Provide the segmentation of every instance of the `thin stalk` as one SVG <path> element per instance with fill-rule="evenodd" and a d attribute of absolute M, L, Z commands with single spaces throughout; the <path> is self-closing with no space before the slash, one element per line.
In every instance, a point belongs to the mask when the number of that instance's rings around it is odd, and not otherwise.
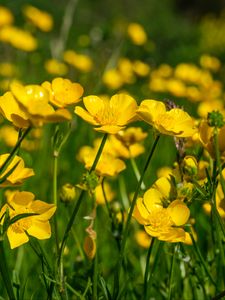
<path fill-rule="evenodd" d="M 60 281 L 62 284 L 64 280 L 63 271 L 62 256 L 64 248 L 66 244 L 66 242 L 72 227 L 74 223 L 81 204 L 82 200 L 86 191 L 82 190 L 76 203 L 71 216 L 68 223 L 65 231 L 63 237 L 59 251 L 58 259 L 57 263 L 59 268 L 60 277 Z M 107 139 L 107 133 L 105 133 L 103 137 L 97 153 L 95 159 L 91 168 L 89 171 L 89 174 L 94 171 L 99 160 L 105 144 Z"/>
<path fill-rule="evenodd" d="M 122 264 L 122 262 L 124 258 L 124 253 L 127 239 L 130 225 L 133 212 L 136 202 L 140 189 L 142 183 L 146 172 L 150 163 L 159 140 L 160 136 L 161 135 L 157 135 L 153 144 L 146 162 L 143 171 L 139 180 L 138 183 L 135 193 L 133 197 L 128 215 L 126 225 L 125 223 L 124 233 L 121 244 L 121 248 L 116 270 L 114 280 L 114 292 L 113 297 L 115 300 L 117 296 L 119 291 L 119 282 L 120 272 Z"/>
<path fill-rule="evenodd" d="M 3 240 L 0 240 L 0 258 L 1 256 L 0 263 L 0 272 L 2 276 L 3 281 L 8 295 L 10 300 L 16 300 L 14 293 L 12 284 L 11 279 L 9 273 L 9 271 L 5 254 L 3 244 Z"/>
<path fill-rule="evenodd" d="M 57 183 L 58 165 L 58 152 L 56 156 L 56 154 L 54 150 L 53 161 L 53 203 L 57 206 L 58 204 L 57 189 L 58 183 Z M 58 230 L 57 219 L 55 214 L 53 219 L 54 225 L 55 239 L 56 249 L 57 254 L 59 254 L 59 245 Z"/>
<path fill-rule="evenodd" d="M 93 268 L 94 266 L 93 279 L 93 300 L 98 300 L 98 293 L 97 289 L 98 279 L 98 259 L 97 242 L 97 237 L 95 241 L 96 243 L 96 251 L 94 259 L 94 264 Z M 95 217 L 95 221 L 96 223 L 96 219 Z M 96 224 L 95 222 L 95 226 L 96 228 Z"/>
<path fill-rule="evenodd" d="M 0 168 L 0 174 L 2 174 L 5 170 L 9 164 L 16 154 L 16 153 L 20 146 L 22 142 L 29 132 L 30 132 L 31 128 L 32 127 L 28 127 L 24 132 L 18 139 L 16 144 L 12 150 L 10 154 Z"/>
<path fill-rule="evenodd" d="M 136 177 L 137 181 L 139 181 L 141 176 L 140 173 L 140 172 L 137 166 L 135 159 L 132 157 L 130 159 L 132 168 L 133 168 L 134 173 Z M 143 181 L 141 184 L 141 189 L 144 190 L 146 189 L 146 187 Z"/>
<path fill-rule="evenodd" d="M 177 249 L 177 245 L 175 245 L 173 254 L 172 259 L 170 271 L 169 280 L 169 285 L 168 296 L 168 300 L 171 300 L 172 294 L 173 284 L 174 268 L 175 262 L 174 264 L 175 260 L 175 257 Z"/>
<path fill-rule="evenodd" d="M 152 252 L 154 244 L 155 238 L 152 238 L 148 251 L 146 259 L 146 264 L 145 268 L 144 281 L 143 298 L 143 300 L 147 300 L 148 298 L 148 283 L 149 273 L 150 263 L 150 259 Z"/>
<path fill-rule="evenodd" d="M 190 232 L 189 232 L 192 242 L 194 249 L 204 269 L 206 274 L 210 280 L 213 285 L 216 286 L 216 284 L 211 275 L 206 264 L 204 259 L 201 254 L 200 250 L 194 238 L 192 233 Z"/>

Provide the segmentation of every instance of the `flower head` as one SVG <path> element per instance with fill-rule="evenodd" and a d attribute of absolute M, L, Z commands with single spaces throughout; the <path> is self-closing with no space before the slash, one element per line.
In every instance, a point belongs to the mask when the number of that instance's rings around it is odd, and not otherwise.
<path fill-rule="evenodd" d="M 43 87 L 49 91 L 50 98 L 49 101 L 54 105 L 58 107 L 65 107 L 69 105 L 74 104 L 80 101 L 80 97 L 82 96 L 84 91 L 82 86 L 78 83 L 74 83 L 69 80 L 70 79 L 64 79 L 59 77 L 54 79 L 53 79 L 52 83 L 46 81 L 42 84 L 42 88 Z"/>
<path fill-rule="evenodd" d="M 50 98 L 49 92 L 44 87 L 37 85 L 31 85 L 23 86 L 21 83 L 13 82 L 10 86 L 11 91 L 4 94 L 0 99 L 0 112 L 10 121 L 16 126 L 22 128 L 27 127 L 32 125 L 37 126 L 41 126 L 45 123 L 52 122 L 57 122 L 69 120 L 71 119 L 71 115 L 68 110 L 64 109 L 59 109 L 55 110 L 49 102 Z"/>
<path fill-rule="evenodd" d="M 11 162 L 7 167 L 0 177 L 0 181 L 4 181 L 0 183 L 0 186 L 12 186 L 22 184 L 24 180 L 34 175 L 34 173 L 33 169 L 27 168 L 25 168 L 23 159 L 19 156 L 15 156 Z M 2 154 L 4 155 L 0 155 L 0 168 L 6 160 L 8 158 L 9 154 Z"/>
<path fill-rule="evenodd" d="M 34 215 L 26 216 L 22 217 L 10 225 L 7 230 L 7 234 L 9 241 L 11 249 L 15 248 L 29 241 L 29 235 L 33 236 L 39 239 L 46 239 L 50 238 L 51 234 L 51 229 L 50 225 L 49 220 L 56 210 L 56 206 L 52 204 L 48 204 L 44 202 L 39 200 L 35 200 L 35 197 L 33 193 L 24 191 L 22 192 L 16 191 L 9 194 L 7 202 L 2 208 L 0 212 L 0 216 L 1 224 L 5 221 L 3 216 L 8 209 L 10 220 L 23 214 L 32 214 Z"/>
<path fill-rule="evenodd" d="M 154 127 L 162 134 L 171 135 L 178 137 L 189 137 L 193 135 L 196 131 L 194 121 L 189 115 L 189 114 L 178 108 L 174 108 L 168 111 L 167 111 L 164 103 L 159 101 L 153 100 L 144 100 L 140 105 L 137 111 L 137 114 L 140 118 Z"/>
<path fill-rule="evenodd" d="M 135 207 L 133 215 L 140 224 L 144 225 L 145 230 L 151 237 L 156 237 L 160 240 L 171 242 L 186 242 L 186 234 L 183 228 L 180 228 L 188 221 L 190 214 L 189 209 L 183 201 L 179 199 L 171 200 L 171 191 L 172 187 L 169 180 L 166 178 L 162 178 L 157 180 L 153 187 L 146 191 L 143 198 L 138 198 L 137 203 Z"/>
<path fill-rule="evenodd" d="M 128 26 L 127 31 L 128 35 L 133 43 L 136 45 L 142 45 L 146 43 L 147 41 L 147 35 L 144 29 L 140 24 L 136 23 L 130 23 Z"/>
<path fill-rule="evenodd" d="M 51 31 L 53 26 L 53 20 L 51 15 L 50 14 L 35 7 L 30 5 L 26 5 L 23 10 L 23 12 L 26 18 L 35 26 L 41 30 L 45 32 Z"/>
<path fill-rule="evenodd" d="M 77 106 L 75 109 L 75 113 L 81 117 L 86 121 L 91 124 L 98 127 L 93 128 L 97 131 L 114 134 L 122 129 L 129 123 L 135 119 L 137 106 L 136 102 L 131 96 L 124 94 L 117 94 L 112 96 L 110 100 L 101 98 L 97 96 L 88 96 L 83 99 L 84 104 L 87 111 L 82 108 Z"/>

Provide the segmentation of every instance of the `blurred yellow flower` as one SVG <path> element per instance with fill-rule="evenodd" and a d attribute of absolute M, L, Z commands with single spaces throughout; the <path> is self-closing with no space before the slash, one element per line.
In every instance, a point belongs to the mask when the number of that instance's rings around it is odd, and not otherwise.
<path fill-rule="evenodd" d="M 145 100 L 141 102 L 141 103 L 137 111 L 137 114 L 140 118 L 154 127 L 162 134 L 170 135 L 178 137 L 189 137 L 193 135 L 196 131 L 194 121 L 189 115 L 189 114 L 185 112 L 181 109 L 175 108 L 167 111 L 164 103 L 159 101 L 153 100 Z"/>
<path fill-rule="evenodd" d="M 3 6 L 0 6 L 0 27 L 8 25 L 10 25 L 14 22 L 14 18 L 13 15 L 9 9 Z"/>
<path fill-rule="evenodd" d="M 221 63 L 218 58 L 213 56 L 207 55 L 202 55 L 200 58 L 200 65 L 204 68 L 214 71 L 218 71 L 220 69 L 221 65 Z"/>
<path fill-rule="evenodd" d="M 54 105 L 61 108 L 70 105 L 75 104 L 80 101 L 80 97 L 82 96 L 84 91 L 82 86 L 78 83 L 74 83 L 72 82 L 68 79 L 60 78 L 60 77 L 52 80 L 52 83 L 46 81 L 42 84 L 42 88 L 43 87 L 49 91 L 49 95 L 50 97 L 49 101 Z"/>
<path fill-rule="evenodd" d="M 144 29 L 141 24 L 135 23 L 131 23 L 128 25 L 127 32 L 127 33 L 132 42 L 136 45 L 140 45 L 138 46 L 145 44 L 147 41 L 147 35 Z"/>
<path fill-rule="evenodd" d="M 44 87 L 37 85 L 28 85 L 24 86 L 14 81 L 10 86 L 11 91 L 19 106 L 28 118 L 31 123 L 35 126 L 41 126 L 45 123 L 52 122 L 56 122 L 67 121 L 71 119 L 71 115 L 68 110 L 64 109 L 60 109 L 54 110 L 54 108 L 49 104 L 50 98 L 49 92 Z"/>
<path fill-rule="evenodd" d="M 87 111 L 77 105 L 74 112 L 89 123 L 95 126 L 99 126 L 94 128 L 97 131 L 114 134 L 122 129 L 129 123 L 136 120 L 136 116 L 137 104 L 135 100 L 130 96 L 126 94 L 117 94 L 112 96 L 110 100 L 100 98 L 97 96 L 88 96 L 83 98 L 84 105 Z"/>
<path fill-rule="evenodd" d="M 16 66 L 11 63 L 7 62 L 3 62 L 5 63 L 0 63 L 0 75 L 6 77 L 11 77 L 15 75 L 17 71 L 17 70 Z"/>
<path fill-rule="evenodd" d="M 77 69 L 83 72 L 90 72 L 93 68 L 93 63 L 92 59 L 88 56 L 84 54 L 79 54 L 72 50 L 66 50 L 63 55 L 63 57 L 64 61 L 71 65 Z"/>
<path fill-rule="evenodd" d="M 37 47 L 37 40 L 28 32 L 14 26 L 5 26 L 1 28 L 0 29 L 0 41 L 2 41 L 8 43 L 14 47 L 21 50 L 31 52 L 29 51 L 34 51 Z"/>
<path fill-rule="evenodd" d="M 108 69 L 108 70 L 104 72 L 102 79 L 103 82 L 108 88 L 113 89 L 117 89 L 121 87 L 124 83 L 124 81 L 121 73 L 116 69 Z"/>
<path fill-rule="evenodd" d="M 135 234 L 135 240 L 137 241 L 138 245 L 139 245 L 144 248 L 148 249 L 151 243 L 151 238 L 146 232 L 142 230 L 138 230 Z"/>
<path fill-rule="evenodd" d="M 50 59 L 46 61 L 45 62 L 44 66 L 46 70 L 49 74 L 50 74 L 62 76 L 68 73 L 68 66 L 63 63 L 55 59 Z"/>
<path fill-rule="evenodd" d="M 147 64 L 139 60 L 135 60 L 133 63 L 133 66 L 132 66 L 135 73 L 139 76 L 144 77 L 148 75 L 150 71 L 150 66 Z"/>
<path fill-rule="evenodd" d="M 33 169 L 27 168 L 25 168 L 24 162 L 22 158 L 18 156 L 15 156 L 5 170 L 0 176 L 0 181 L 4 180 L 5 175 L 6 177 L 4 181 L 0 183 L 0 186 L 10 186 L 19 185 L 23 183 L 25 179 L 30 178 L 28 177 L 34 176 L 34 172 Z M 3 154 L 1 155 L 0 156 L 0 168 L 6 160 L 8 158 L 9 154 Z"/>
<path fill-rule="evenodd" d="M 35 7 L 30 5 L 26 5 L 23 9 L 23 13 L 28 20 L 35 26 L 41 30 L 45 32 L 48 32 L 52 30 L 53 26 L 53 19 L 51 15 L 50 14 Z"/>
<path fill-rule="evenodd" d="M 95 195 L 96 203 L 100 205 L 106 204 L 105 203 L 105 199 L 102 187 L 102 185 L 101 184 L 97 186 L 95 190 Z M 115 194 L 112 190 L 110 184 L 106 182 L 104 182 L 104 191 L 106 195 L 106 198 L 108 202 L 111 202 L 115 196 Z"/>
<path fill-rule="evenodd" d="M 35 237 L 39 239 L 46 239 L 50 238 L 51 234 L 51 229 L 50 225 L 49 220 L 55 212 L 56 206 L 52 204 L 48 204 L 42 201 L 38 200 L 34 200 L 35 198 L 34 194 L 30 192 L 24 191 L 21 192 L 17 191 L 10 194 L 7 200 L 7 204 L 3 206 L 0 212 L 1 226 L 5 220 L 3 216 L 8 209 L 10 220 L 23 214 L 34 214 L 36 215 L 24 217 L 18 220 L 9 226 L 7 230 L 7 235 L 10 245 L 11 249 L 15 248 L 29 241 L 29 235 Z"/>

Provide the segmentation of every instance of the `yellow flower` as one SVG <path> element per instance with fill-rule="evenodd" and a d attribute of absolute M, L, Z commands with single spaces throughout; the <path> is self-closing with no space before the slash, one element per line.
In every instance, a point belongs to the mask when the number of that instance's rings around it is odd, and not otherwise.
<path fill-rule="evenodd" d="M 100 205 L 105 204 L 105 199 L 102 188 L 102 186 L 101 184 L 97 186 L 95 190 L 95 195 L 96 203 Z M 110 202 L 112 201 L 115 196 L 115 194 L 112 190 L 110 185 L 106 182 L 104 182 L 104 189 L 106 196 L 107 201 Z"/>
<path fill-rule="evenodd" d="M 135 234 L 135 238 L 138 244 L 142 247 L 148 249 L 151 243 L 151 238 L 146 232 L 142 230 L 138 230 Z"/>
<path fill-rule="evenodd" d="M 214 143 L 213 139 L 214 131 L 213 127 L 210 127 L 207 122 L 206 120 L 202 120 L 199 125 L 199 140 L 203 146 L 209 153 L 213 158 L 215 156 Z M 218 129 L 218 138 L 219 150 L 221 154 L 221 156 L 225 157 L 225 126 L 224 126 Z"/>
<path fill-rule="evenodd" d="M 11 221 L 13 218 L 22 214 L 33 213 L 35 215 L 22 218 L 10 225 L 7 230 L 7 237 L 8 237 L 11 249 L 15 248 L 29 241 L 29 235 L 33 236 L 39 239 L 46 239 L 50 238 L 51 234 L 51 229 L 49 221 L 48 221 L 54 213 L 56 209 L 56 206 L 52 204 L 48 204 L 42 201 L 38 200 L 34 200 L 35 198 L 34 194 L 30 192 L 25 191 L 21 192 L 18 191 L 11 193 L 7 200 L 7 204 L 3 206 L 0 212 L 0 220 L 2 217 L 1 225 L 5 221 L 3 216 L 7 209 L 8 210 Z"/>
<path fill-rule="evenodd" d="M 212 56 L 206 55 L 202 55 L 200 58 L 200 65 L 204 68 L 214 71 L 218 71 L 220 69 L 221 65 L 221 63 L 218 58 Z"/>
<path fill-rule="evenodd" d="M 190 215 L 190 212 L 187 206 L 180 200 L 175 200 L 171 202 L 167 208 L 163 207 L 163 195 L 156 188 L 151 188 L 144 194 L 143 198 L 138 198 L 137 203 L 135 207 L 133 215 L 140 224 L 144 225 L 145 230 L 151 237 L 156 237 L 160 240 L 171 242 L 185 242 L 186 236 L 184 229 L 180 227 L 184 225 L 187 221 Z"/>
<path fill-rule="evenodd" d="M 60 78 L 57 78 L 53 79 L 52 83 L 46 81 L 42 84 L 42 88 L 43 87 L 49 91 L 50 98 L 49 101 L 54 105 L 61 108 L 70 105 L 75 104 L 80 101 L 80 97 L 82 96 L 84 91 L 82 86 L 78 83 L 74 83 L 72 82 L 68 79 L 64 79 L 59 77 Z"/>
<path fill-rule="evenodd" d="M 137 115 L 146 122 L 156 128 L 159 132 L 163 134 L 170 135 L 178 137 L 189 137 L 193 135 L 196 131 L 194 121 L 189 115 L 189 114 L 185 112 L 181 109 L 175 108 L 167 111 L 164 103 L 159 101 L 153 100 L 145 100 L 141 102 L 141 103 L 137 111 Z"/>
<path fill-rule="evenodd" d="M 137 105 L 135 100 L 131 96 L 124 94 L 117 94 L 112 96 L 110 100 L 100 98 L 96 96 L 90 96 L 84 97 L 83 101 L 87 111 L 82 108 L 77 106 L 75 109 L 75 113 L 84 119 L 84 120 L 93 125 L 98 126 L 98 127 L 93 128 L 97 131 L 114 134 L 122 129 L 129 123 L 136 119 L 136 113 Z"/>
<path fill-rule="evenodd" d="M 3 116 L 5 118 L 9 121 L 13 123 L 14 125 L 15 126 L 19 128 L 25 128 L 30 126 L 30 121 L 28 116 L 20 107 L 15 98 L 11 92 L 7 92 L 2 96 L 0 98 L 0 112 Z"/>
<path fill-rule="evenodd" d="M 125 169 L 126 167 L 125 163 L 121 160 L 117 158 L 114 157 L 108 153 L 104 153 L 104 151 L 101 155 L 95 170 L 98 175 L 101 176 L 105 177 L 106 176 L 111 176 L 109 177 L 115 176 Z M 89 155 L 84 157 L 83 160 L 85 164 L 85 168 L 90 169 L 94 161 L 96 154 L 94 150 L 93 152 L 89 153 Z"/>
<path fill-rule="evenodd" d="M 15 156 L 0 177 L 0 181 L 15 167 L 11 174 L 9 174 L 6 178 L 0 185 L 1 186 L 12 186 L 22 184 L 24 180 L 34 175 L 34 171 L 33 170 L 29 168 L 25 168 L 23 159 L 21 157 L 17 156 Z M 2 154 L 4 155 L 0 155 L 0 168 L 6 160 L 8 158 L 9 154 Z"/>
<path fill-rule="evenodd" d="M 130 127 L 126 129 L 120 131 L 115 135 L 111 135 L 108 140 L 105 147 L 105 151 L 107 151 L 113 155 L 117 157 L 127 158 L 136 157 L 143 153 L 145 150 L 144 146 L 140 143 L 147 137 L 147 133 L 143 132 L 141 128 L 139 127 Z"/>
<path fill-rule="evenodd" d="M 71 65 L 77 69 L 83 72 L 90 72 L 93 68 L 93 63 L 90 57 L 86 55 L 82 54 L 79 54 L 72 50 L 68 50 L 64 52 L 63 57 L 64 61 Z"/>
<path fill-rule="evenodd" d="M 140 24 L 136 23 L 130 23 L 128 26 L 127 31 L 128 35 L 133 43 L 136 45 L 142 45 L 146 43 L 147 41 L 147 35 L 144 29 Z"/>
<path fill-rule="evenodd" d="M 37 126 L 41 126 L 45 123 L 50 122 L 57 122 L 66 121 L 71 119 L 71 115 L 68 110 L 64 109 L 59 109 L 55 110 L 49 103 L 50 97 L 49 92 L 45 88 L 38 85 L 30 85 L 24 86 L 18 83 L 14 82 L 9 86 L 13 95 L 19 105 L 19 107 L 25 114 L 33 125 Z"/>
<path fill-rule="evenodd" d="M 62 202 L 69 203 L 75 199 L 76 195 L 76 190 L 75 186 L 71 185 L 73 184 L 67 183 L 63 185 L 60 191 L 60 200 L 61 198 Z"/>
<path fill-rule="evenodd" d="M 10 10 L 7 8 L 3 6 L 0 6 L 0 27 L 8 25 L 11 25 L 13 23 L 14 19 L 14 18 Z"/>
<path fill-rule="evenodd" d="M 45 62 L 44 66 L 48 73 L 50 74 L 62 76 L 68 73 L 68 69 L 67 65 L 66 65 L 55 59 L 50 59 Z"/>
<path fill-rule="evenodd" d="M 103 82 L 108 88 L 113 89 L 117 89 L 121 87 L 124 83 L 124 81 L 121 73 L 116 69 L 108 69 L 108 70 L 104 72 L 102 79 Z"/>
<path fill-rule="evenodd" d="M 7 43 L 11 44 L 14 47 L 21 50 L 26 51 L 32 51 L 36 49 L 37 47 L 37 40 L 28 32 L 18 28 L 14 26 L 4 26 L 4 27 L 0 29 L 0 40 Z"/>
<path fill-rule="evenodd" d="M 144 77 L 148 75 L 150 71 L 150 66 L 147 64 L 139 60 L 137 60 L 133 62 L 133 69 L 135 73 L 139 76 Z"/>
<path fill-rule="evenodd" d="M 51 15 L 50 14 L 35 7 L 30 5 L 26 5 L 23 9 L 23 13 L 26 17 L 33 25 L 37 27 L 41 30 L 45 32 L 48 32 L 52 30 L 53 26 L 53 19 Z"/>

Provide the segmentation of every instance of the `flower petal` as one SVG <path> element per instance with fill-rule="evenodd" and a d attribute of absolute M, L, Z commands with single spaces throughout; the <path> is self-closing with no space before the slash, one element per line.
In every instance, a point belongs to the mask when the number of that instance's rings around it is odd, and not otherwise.
<path fill-rule="evenodd" d="M 99 125 L 99 123 L 97 123 L 91 114 L 86 111 L 86 110 L 79 106 L 76 106 L 74 112 L 84 120 L 93 125 Z"/>
<path fill-rule="evenodd" d="M 104 109 L 104 108 L 106 101 L 99 97 L 94 95 L 91 95 L 83 98 L 83 102 L 85 106 L 85 107 L 91 115 L 95 116 L 98 112 L 99 111 L 103 111 Z"/>
<path fill-rule="evenodd" d="M 176 226 L 180 226 L 185 224 L 188 220 L 190 215 L 190 211 L 188 207 L 180 200 L 176 200 L 172 202 L 171 202 L 167 209 L 169 213 L 172 220 Z"/>
<path fill-rule="evenodd" d="M 44 222 L 40 221 L 35 219 L 35 220 L 32 221 L 32 226 L 27 230 L 28 234 L 42 240 L 42 239 L 46 239 L 50 238 L 51 234 L 51 230 L 50 223 L 48 221 Z"/>
<path fill-rule="evenodd" d="M 7 236 L 10 244 L 10 248 L 13 249 L 17 247 L 22 245 L 23 244 L 28 242 L 29 240 L 29 239 L 25 232 L 19 233 L 15 232 L 12 228 L 12 226 L 10 226 L 7 231 Z"/>

